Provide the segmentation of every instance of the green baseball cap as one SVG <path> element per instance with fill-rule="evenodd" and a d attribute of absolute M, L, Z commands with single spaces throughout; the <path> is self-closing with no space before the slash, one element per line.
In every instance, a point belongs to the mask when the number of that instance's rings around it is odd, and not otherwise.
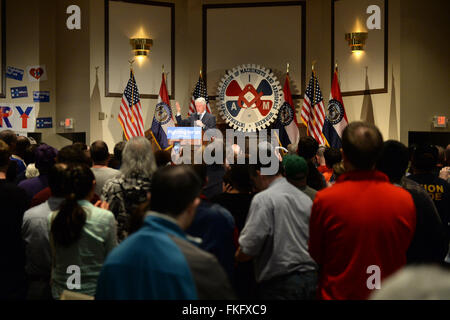
<path fill-rule="evenodd" d="M 282 163 L 284 167 L 286 175 L 288 178 L 297 176 L 302 175 L 302 174 L 306 176 L 307 175 L 308 167 L 306 160 L 304 158 L 294 154 L 290 154 L 283 157 Z"/>

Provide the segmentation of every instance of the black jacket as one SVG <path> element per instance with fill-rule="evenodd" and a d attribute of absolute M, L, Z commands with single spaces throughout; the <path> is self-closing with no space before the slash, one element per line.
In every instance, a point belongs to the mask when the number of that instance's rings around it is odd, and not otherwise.
<path fill-rule="evenodd" d="M 442 223 L 437 210 L 431 198 L 422 186 L 410 179 L 403 177 L 400 184 L 411 194 L 416 208 L 416 228 L 413 239 L 407 252 L 407 263 L 443 263 L 449 248 L 449 241 L 444 224 Z"/>
<path fill-rule="evenodd" d="M 199 115 L 196 113 L 194 113 L 186 119 L 182 119 L 181 114 L 180 116 L 176 116 L 177 123 L 182 126 L 187 127 L 194 127 L 195 121 L 199 119 Z M 205 126 L 204 129 L 205 130 L 213 128 L 216 128 L 216 120 L 215 116 L 207 112 L 206 112 L 201 120 Z"/>

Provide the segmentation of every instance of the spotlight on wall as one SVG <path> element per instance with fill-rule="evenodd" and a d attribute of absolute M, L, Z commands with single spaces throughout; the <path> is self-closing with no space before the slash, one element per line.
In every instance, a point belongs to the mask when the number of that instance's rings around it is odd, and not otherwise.
<path fill-rule="evenodd" d="M 151 47 L 153 43 L 153 39 L 141 38 L 135 38 L 130 40 L 133 50 L 135 56 L 138 57 L 146 57 L 150 51 L 150 47 Z"/>
<path fill-rule="evenodd" d="M 345 40 L 349 42 L 348 43 L 353 53 L 354 52 L 359 52 L 364 50 L 364 48 L 365 42 L 368 36 L 368 32 L 355 32 L 353 33 L 349 33 L 345 34 Z"/>

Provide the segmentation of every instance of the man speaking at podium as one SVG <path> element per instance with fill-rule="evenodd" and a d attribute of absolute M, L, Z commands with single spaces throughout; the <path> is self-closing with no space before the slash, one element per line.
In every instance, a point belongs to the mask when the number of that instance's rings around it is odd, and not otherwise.
<path fill-rule="evenodd" d="M 206 111 L 206 99 L 200 97 L 195 100 L 196 113 L 191 114 L 191 116 L 183 120 L 180 113 L 182 111 L 178 102 L 176 102 L 176 112 L 177 110 L 176 118 L 177 122 L 180 126 L 191 127 L 202 127 L 203 130 L 207 130 L 216 127 L 216 120 L 215 116 L 211 114 Z"/>

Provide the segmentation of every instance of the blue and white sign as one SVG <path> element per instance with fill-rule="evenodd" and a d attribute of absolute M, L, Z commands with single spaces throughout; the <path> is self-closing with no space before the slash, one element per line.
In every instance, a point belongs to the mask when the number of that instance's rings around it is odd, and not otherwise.
<path fill-rule="evenodd" d="M 13 99 L 17 98 L 21 98 L 28 97 L 27 87 L 25 86 L 21 86 L 23 87 L 13 87 L 9 90 L 11 90 L 11 96 Z"/>
<path fill-rule="evenodd" d="M 167 136 L 168 140 L 201 140 L 202 138 L 202 131 L 201 127 L 168 127 L 167 130 Z"/>
<path fill-rule="evenodd" d="M 36 121 L 36 128 L 40 129 L 47 128 L 52 128 L 52 117 L 44 117 L 40 118 L 37 118 Z"/>
<path fill-rule="evenodd" d="M 24 73 L 24 70 L 13 67 L 8 66 L 7 69 L 6 73 L 6 77 L 12 79 L 20 81 L 22 81 Z"/>
<path fill-rule="evenodd" d="M 33 91 L 33 102 L 50 102 L 50 92 L 48 91 Z"/>

